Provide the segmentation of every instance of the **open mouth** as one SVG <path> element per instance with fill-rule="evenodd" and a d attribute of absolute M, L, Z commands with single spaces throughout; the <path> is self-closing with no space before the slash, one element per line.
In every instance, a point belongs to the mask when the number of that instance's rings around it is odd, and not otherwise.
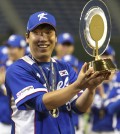
<path fill-rule="evenodd" d="M 38 44 L 38 47 L 41 48 L 47 48 L 51 45 L 47 44 Z"/>

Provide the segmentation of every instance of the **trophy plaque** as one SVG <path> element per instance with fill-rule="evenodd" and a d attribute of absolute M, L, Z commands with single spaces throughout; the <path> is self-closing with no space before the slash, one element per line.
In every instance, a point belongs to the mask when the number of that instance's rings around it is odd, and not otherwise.
<path fill-rule="evenodd" d="M 95 60 L 88 63 L 87 68 L 88 69 L 89 67 L 93 67 L 95 71 L 102 71 L 100 72 L 109 71 L 116 71 L 117 69 L 116 67 L 111 60 L 112 59 L 101 59 L 100 56 L 104 53 L 108 46 L 110 40 L 111 34 L 111 20 L 109 12 L 107 7 L 105 3 L 101 0 L 91 0 L 86 4 L 81 13 L 79 27 L 79 32 L 81 41 L 84 48 L 87 53 L 91 56 L 95 58 Z"/>

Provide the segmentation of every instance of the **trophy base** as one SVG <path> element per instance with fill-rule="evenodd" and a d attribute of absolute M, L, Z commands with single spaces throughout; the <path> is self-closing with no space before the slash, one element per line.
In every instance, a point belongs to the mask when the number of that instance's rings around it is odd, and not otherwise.
<path fill-rule="evenodd" d="M 117 71 L 117 68 L 116 67 L 111 60 L 112 59 L 101 59 L 93 61 L 92 61 L 88 63 L 87 69 L 91 67 L 93 67 L 94 71 L 102 71 L 100 72 L 109 71 L 113 72 Z"/>

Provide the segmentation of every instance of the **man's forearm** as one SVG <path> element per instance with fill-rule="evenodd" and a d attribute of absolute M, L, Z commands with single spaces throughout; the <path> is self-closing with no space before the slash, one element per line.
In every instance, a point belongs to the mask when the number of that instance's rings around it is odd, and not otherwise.
<path fill-rule="evenodd" d="M 93 101 L 95 93 L 95 90 L 90 91 L 88 88 L 82 93 L 82 94 L 76 101 L 76 106 L 80 112 L 86 112 L 91 105 Z"/>
<path fill-rule="evenodd" d="M 43 102 L 48 110 L 51 110 L 55 108 L 59 107 L 63 105 L 74 97 L 74 96 L 81 90 L 76 88 L 76 84 L 74 83 L 70 85 L 69 86 L 62 89 L 47 93 L 43 95 Z"/>

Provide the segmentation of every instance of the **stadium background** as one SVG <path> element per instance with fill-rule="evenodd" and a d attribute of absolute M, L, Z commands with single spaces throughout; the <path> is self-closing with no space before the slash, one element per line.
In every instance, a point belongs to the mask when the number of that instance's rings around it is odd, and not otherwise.
<path fill-rule="evenodd" d="M 31 14 L 35 12 L 44 10 L 45 11 L 52 13 L 55 17 L 57 21 L 57 32 L 58 34 L 62 32 L 69 32 L 74 36 L 75 40 L 75 54 L 79 59 L 80 60 L 84 61 L 88 61 L 92 59 L 89 55 L 86 54 L 84 50 L 80 41 L 79 34 L 79 21 L 80 15 L 84 5 L 89 1 L 87 0 L 59 0 L 61 1 L 53 0 L 0 0 L 0 45 L 4 44 L 6 39 L 12 34 L 15 33 L 25 35 L 27 21 L 30 15 Z M 104 0 L 104 1 L 108 7 L 110 12 L 112 23 L 112 34 L 110 43 L 113 48 L 115 49 L 116 53 L 116 61 L 119 68 L 120 68 L 120 57 L 119 53 L 120 45 L 120 10 L 119 5 L 120 7 L 120 0 Z"/>

